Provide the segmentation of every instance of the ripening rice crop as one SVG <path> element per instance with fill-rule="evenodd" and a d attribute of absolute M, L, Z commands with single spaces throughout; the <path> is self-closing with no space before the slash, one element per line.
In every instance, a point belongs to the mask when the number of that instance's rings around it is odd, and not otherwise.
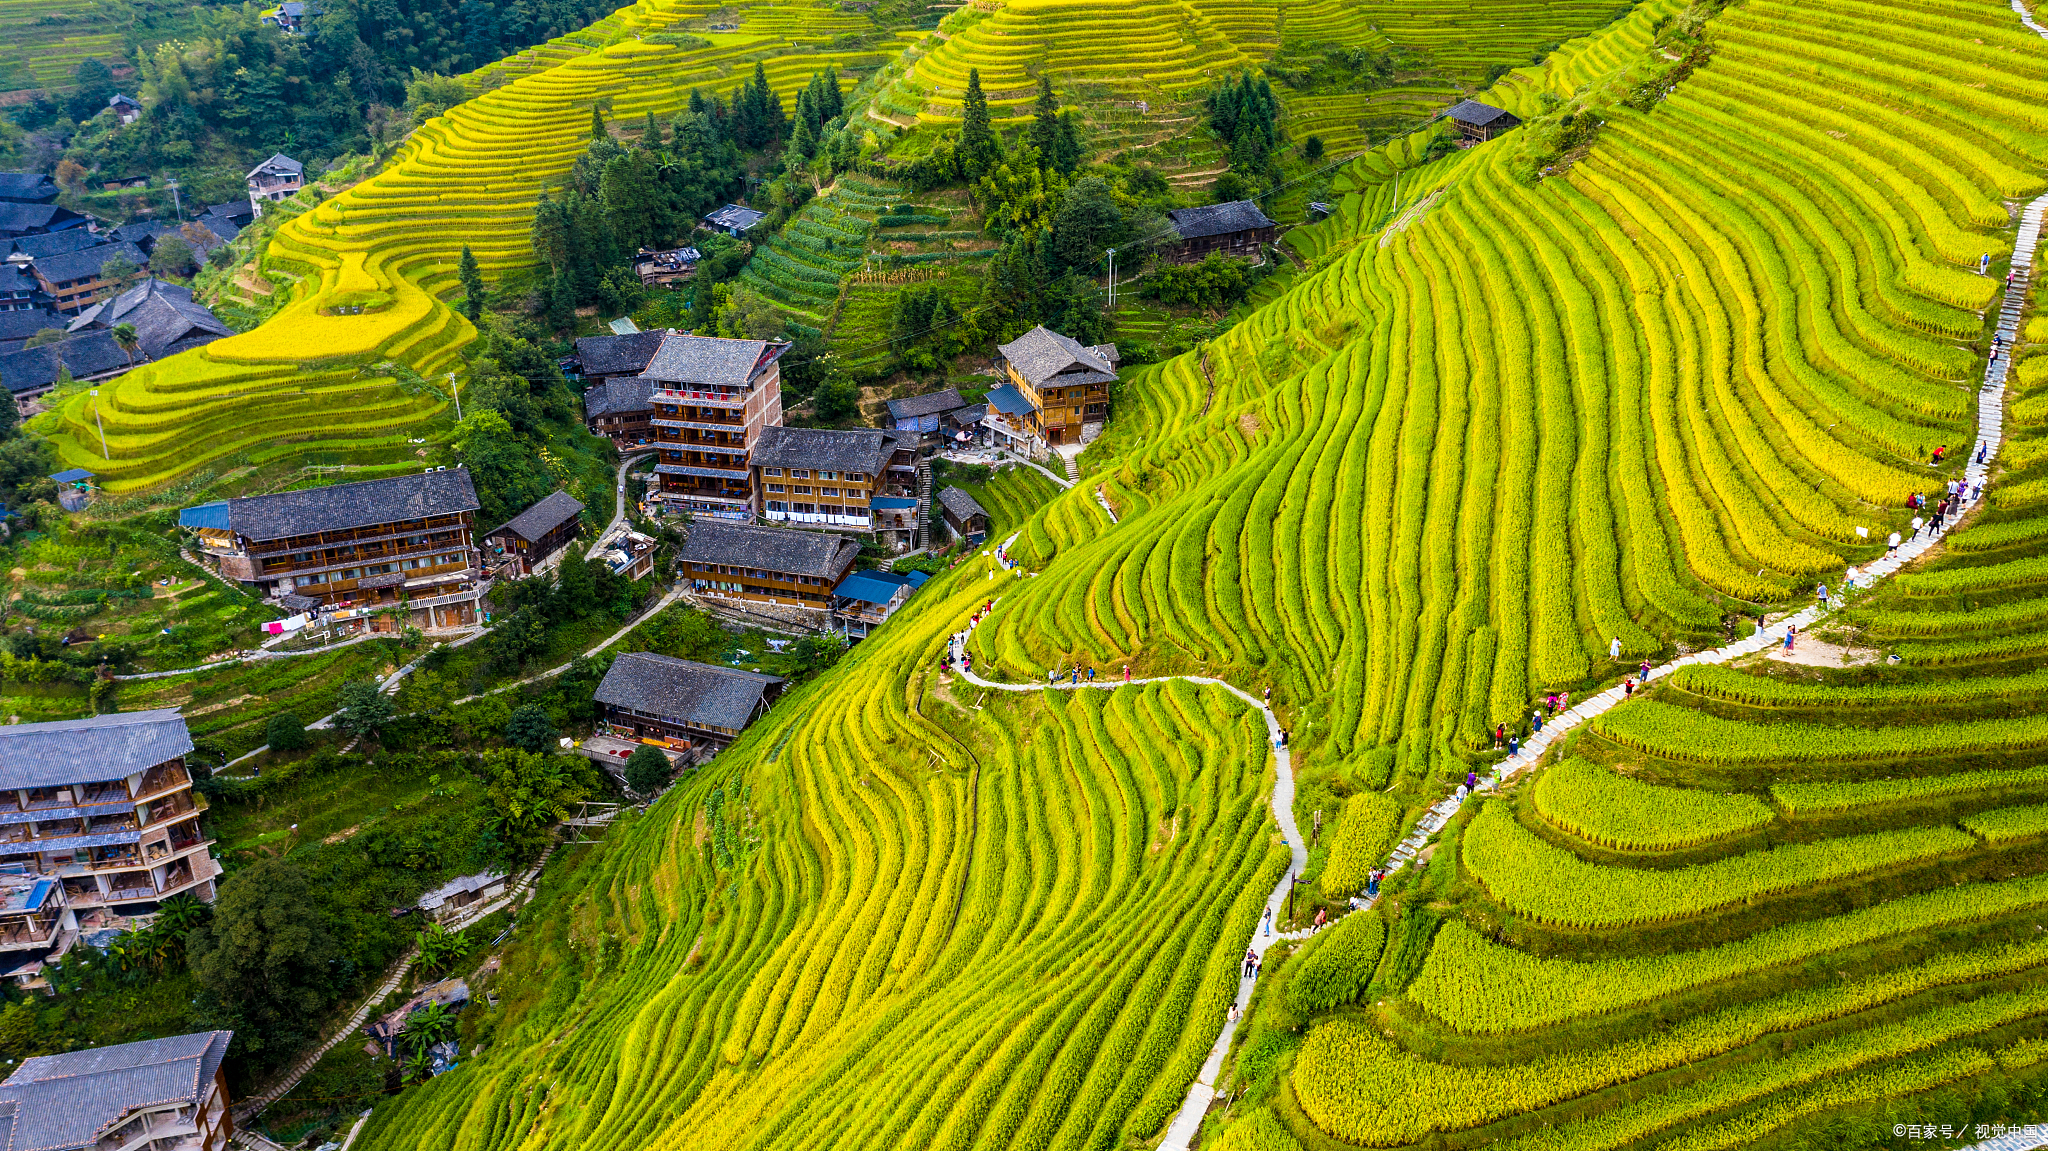
<path fill-rule="evenodd" d="M 1626 851 L 1653 851 L 1689 847 L 1760 829 L 1775 816 L 1770 807 L 1754 797 L 1659 786 L 1641 782 L 1578 759 L 1568 759 L 1545 770 L 1534 786 L 1535 807 L 1544 819 L 1560 829 L 1597 844 Z"/>

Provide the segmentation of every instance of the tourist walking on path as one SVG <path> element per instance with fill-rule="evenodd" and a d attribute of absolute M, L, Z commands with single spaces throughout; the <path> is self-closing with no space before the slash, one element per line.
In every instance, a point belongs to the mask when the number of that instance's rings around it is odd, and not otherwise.
<path fill-rule="evenodd" d="M 1123 678 L 1125 683 L 1128 684 L 1131 682 L 1131 672 L 1129 667 L 1126 664 L 1123 668 Z"/>
<path fill-rule="evenodd" d="M 1531 717 L 1532 727 L 1532 734 L 1541 732 L 1544 719 L 1543 715 L 1541 711 L 1532 711 Z"/>
<path fill-rule="evenodd" d="M 1829 591 L 1827 585 L 1823 582 L 1816 585 L 1816 595 L 1819 607 L 1823 610 L 1827 610 L 1829 606 Z"/>
<path fill-rule="evenodd" d="M 1311 927 L 1311 933 L 1317 933 L 1326 925 L 1328 917 L 1327 914 L 1327 908 L 1318 908 Z"/>
<path fill-rule="evenodd" d="M 1520 744 L 1519 733 L 1509 736 L 1508 743 L 1508 752 L 1509 758 L 1514 758 L 1519 752 Z"/>
<path fill-rule="evenodd" d="M 1497 723 L 1494 735 L 1494 750 L 1500 750 L 1504 743 L 1506 736 L 1504 724 Z"/>
<path fill-rule="evenodd" d="M 1788 625 L 1788 629 L 1784 641 L 1783 650 L 1788 654 L 1793 652 L 1797 633 L 1797 625 Z"/>
<path fill-rule="evenodd" d="M 1625 702 L 1632 698 L 1633 693 L 1636 688 L 1636 682 L 1632 677 L 1624 680 L 1623 686 Z"/>
<path fill-rule="evenodd" d="M 1243 978 L 1250 979 L 1252 976 L 1257 957 L 1254 949 L 1248 948 L 1242 963 Z"/>
<path fill-rule="evenodd" d="M 1262 934 L 1269 937 L 1272 933 L 1273 908 L 1269 905 L 1264 912 Z M 1257 958 L 1254 954 L 1254 963 L 1256 966 Z"/>
<path fill-rule="evenodd" d="M 1640 680 L 1646 683 L 1651 675 L 1653 665 L 1647 657 L 1641 661 L 1639 666 Z"/>
<path fill-rule="evenodd" d="M 1611 660 L 1619 661 L 1621 656 L 1622 646 L 1620 639 L 1616 637 L 1611 640 L 1609 651 Z"/>
<path fill-rule="evenodd" d="M 1887 558 L 1894 557 L 1901 542 L 1901 534 L 1895 531 L 1889 534 L 1887 553 Z"/>

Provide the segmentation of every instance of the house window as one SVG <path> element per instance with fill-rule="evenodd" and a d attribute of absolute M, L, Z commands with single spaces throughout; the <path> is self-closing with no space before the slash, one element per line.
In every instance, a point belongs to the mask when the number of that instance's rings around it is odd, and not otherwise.
<path fill-rule="evenodd" d="M 848 472 L 844 477 L 845 480 L 855 482 L 865 482 L 867 478 L 866 473 L 856 472 Z"/>
<path fill-rule="evenodd" d="M 801 469 L 791 469 L 789 474 L 791 478 L 802 479 L 806 479 L 810 478 L 810 474 L 807 470 Z"/>
<path fill-rule="evenodd" d="M 785 492 L 785 486 L 780 484 L 768 484 L 766 490 L 772 493 L 781 493 Z"/>
<path fill-rule="evenodd" d="M 805 485 L 796 485 L 792 487 L 792 491 L 796 494 L 808 495 L 812 494 L 810 486 Z"/>

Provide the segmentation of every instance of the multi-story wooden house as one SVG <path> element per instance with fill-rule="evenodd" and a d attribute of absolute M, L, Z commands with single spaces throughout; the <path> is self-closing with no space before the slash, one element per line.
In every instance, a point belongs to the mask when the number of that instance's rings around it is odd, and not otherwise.
<path fill-rule="evenodd" d="M 469 473 L 458 466 L 409 475 L 229 500 L 184 509 L 179 523 L 197 535 L 200 556 L 223 576 L 265 596 L 309 596 L 333 622 L 359 621 L 371 631 L 396 631 L 408 623 L 425 629 L 473 624 L 479 600 L 487 590 L 473 533 L 478 502 Z"/>
<path fill-rule="evenodd" d="M 49 297 L 58 312 L 68 316 L 76 315 L 90 307 L 104 294 L 122 286 L 108 266 L 125 264 L 129 274 L 139 270 L 147 263 L 147 256 L 134 243 L 119 242 L 98 245 L 33 260 L 31 268 L 43 293 Z"/>
<path fill-rule="evenodd" d="M 484 534 L 487 562 L 497 566 L 500 572 L 510 577 L 523 577 L 531 574 L 571 540 L 579 530 L 584 504 L 558 489 L 500 527 Z"/>
<path fill-rule="evenodd" d="M 950 388 L 939 391 L 887 402 L 887 412 L 900 440 L 917 441 L 924 454 L 929 455 L 945 444 L 949 438 L 944 423 L 945 414 L 963 409 L 968 405 L 957 389 Z"/>
<path fill-rule="evenodd" d="M 295 194 L 304 186 L 304 168 L 302 163 L 280 153 L 276 153 L 248 172 L 245 181 L 253 216 L 260 216 L 265 203 L 281 201 Z"/>
<path fill-rule="evenodd" d="M 27 1058 L 0 1085 L 0 1115 L 4 1115 L 6 1147 L 42 1151 L 226 1151 L 236 1133 L 222 1064 L 234 1032 L 212 1031 Z"/>
<path fill-rule="evenodd" d="M 699 521 L 693 527 L 679 557 L 682 577 L 697 594 L 823 611 L 828 610 L 830 595 L 858 558 L 861 546 L 853 539 L 839 534 L 774 527 L 747 526 Z"/>
<path fill-rule="evenodd" d="M 764 430 L 750 457 L 756 514 L 769 522 L 801 524 L 849 531 L 878 532 L 876 500 L 893 497 L 914 499 L 916 441 L 902 442 L 893 434 L 876 429 L 839 430 L 773 427 Z M 891 469 L 900 453 L 900 470 Z"/>
<path fill-rule="evenodd" d="M 148 912 L 164 899 L 183 894 L 211 903 L 220 869 L 199 823 L 205 804 L 195 793 L 183 758 L 194 748 L 184 720 L 174 708 L 0 727 L 0 970 L 15 978 L 31 977 L 43 962 L 61 957 L 84 931 L 112 916 Z"/>
<path fill-rule="evenodd" d="M 1108 417 L 1111 386 L 1117 381 L 1119 354 L 1114 344 L 1083 346 L 1071 338 L 1038 326 L 1008 344 L 1000 345 L 998 367 L 1009 384 L 990 391 L 989 403 L 1011 419 L 1022 421 L 1049 445 L 1083 444 L 1092 440 Z M 1014 395 L 1000 395 L 1007 388 Z"/>
<path fill-rule="evenodd" d="M 1168 210 L 1166 214 L 1179 239 L 1161 247 L 1161 256 L 1180 262 L 1199 261 L 1213 252 L 1258 259 L 1263 245 L 1275 242 L 1278 226 L 1249 199 L 1214 205 Z"/>
<path fill-rule="evenodd" d="M 653 381 L 651 421 L 660 458 L 655 467 L 662 489 L 649 495 L 673 511 L 732 520 L 750 520 L 752 500 L 748 456 L 764 428 L 781 425 L 782 411 L 778 361 L 789 344 L 701 337 L 672 331 L 665 337 L 640 378 Z"/>
<path fill-rule="evenodd" d="M 720 751 L 738 737 L 747 725 L 767 710 L 785 683 L 782 678 L 674 658 L 649 652 L 623 654 L 616 659 L 593 695 L 601 710 L 599 729 L 617 739 L 646 743 L 699 756 Z"/>

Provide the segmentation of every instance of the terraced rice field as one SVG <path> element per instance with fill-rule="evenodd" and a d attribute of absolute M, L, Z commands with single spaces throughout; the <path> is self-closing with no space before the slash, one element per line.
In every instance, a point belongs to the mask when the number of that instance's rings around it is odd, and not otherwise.
<path fill-rule="evenodd" d="M 51 435 L 64 459 L 92 468 L 115 491 L 149 486 L 221 458 L 298 450 L 383 451 L 421 434 L 443 434 L 444 397 L 406 392 L 392 379 L 363 369 L 392 360 L 437 381 L 452 368 L 475 330 L 439 298 L 455 289 L 455 260 L 466 243 L 489 275 L 532 263 L 529 222 L 539 193 L 562 177 L 588 143 L 590 106 L 604 99 L 614 120 L 670 114 L 684 105 L 692 88 L 722 92 L 740 85 L 759 59 L 787 105 L 814 73 L 836 63 L 847 84 L 886 58 L 883 54 L 809 51 L 772 32 L 735 33 L 693 50 L 637 38 L 701 16 L 707 9 L 692 0 L 642 0 L 583 36 L 561 38 L 524 55 L 559 62 L 511 80 L 517 61 L 486 69 L 496 86 L 417 130 L 380 174 L 325 201 L 281 228 L 262 264 L 268 279 L 293 283 L 291 303 L 261 328 L 137 370 L 100 388 L 97 402 L 107 441 L 103 452 L 91 396 L 73 395 L 57 411 Z M 849 17 L 819 4 L 819 26 L 837 26 Z M 770 23 L 789 21 L 786 5 L 761 16 Z"/>
<path fill-rule="evenodd" d="M 111 67 L 119 65 L 125 52 L 121 28 L 130 17 L 96 0 L 11 0 L 0 9 L 0 69 L 16 76 L 18 82 L 8 87 L 62 91 L 70 89 L 77 66 L 87 58 L 97 58 Z"/>
<path fill-rule="evenodd" d="M 866 262 L 869 236 L 874 232 L 876 219 L 902 197 L 899 189 L 847 175 L 803 207 L 781 232 L 757 250 L 742 272 L 741 281 L 771 300 L 801 322 L 822 330 L 830 326 L 843 279 Z"/>
<path fill-rule="evenodd" d="M 2048 191 L 2048 45 L 1994 0 L 1749 0 L 1712 18 L 1713 59 L 1646 111 L 1607 106 L 1598 135 L 1530 182 L 1517 166 L 1547 107 L 1608 81 L 1629 92 L 1676 0 L 1649 0 L 1637 14 L 1500 81 L 1487 97 L 1539 122 L 1491 144 L 1427 161 L 1427 140 L 1399 139 L 1347 169 L 1335 216 L 1291 241 L 1307 263 L 1203 350 L 1126 372 L 1085 483 L 1027 507 L 997 500 L 1017 572 L 972 560 L 940 576 L 838 668 L 782 700 L 733 747 L 550 884 L 511 952 L 488 1051 L 377 1108 L 357 1145 L 430 1151 L 694 1146 L 934 1148 L 1190 1146 L 1165 1129 L 1220 1033 L 1261 902 L 1289 865 L 1272 816 L 1263 717 L 1224 692 L 1179 681 L 1099 692 L 985 693 L 939 670 L 949 639 L 979 616 L 968 644 L 978 674 L 1021 683 L 1076 667 L 1271 685 L 1296 770 L 1343 802 L 1321 891 L 1341 897 L 1420 813 L 1494 761 L 1493 725 L 1523 724 L 1543 691 L 1597 692 L 1648 660 L 1719 644 L 1880 555 L 1915 493 L 1940 497 L 1981 433 L 2010 435 L 1992 486 L 1952 543 L 1829 616 L 1821 633 L 1878 657 L 1845 670 L 1764 660 L 1662 675 L 1506 790 L 1466 804 L 1373 907 L 1263 975 L 1264 998 L 1211 1087 L 1238 1100 L 1205 1131 L 1227 1148 L 1427 1147 L 1573 1151 L 1844 1145 L 1902 1122 L 2025 1122 L 2048 1083 L 2048 723 L 2047 440 L 2038 368 L 2016 372 L 2012 427 L 1979 428 L 1976 391 L 2016 207 Z M 1256 15 L 1217 9 L 1202 18 L 1251 37 Z"/>

